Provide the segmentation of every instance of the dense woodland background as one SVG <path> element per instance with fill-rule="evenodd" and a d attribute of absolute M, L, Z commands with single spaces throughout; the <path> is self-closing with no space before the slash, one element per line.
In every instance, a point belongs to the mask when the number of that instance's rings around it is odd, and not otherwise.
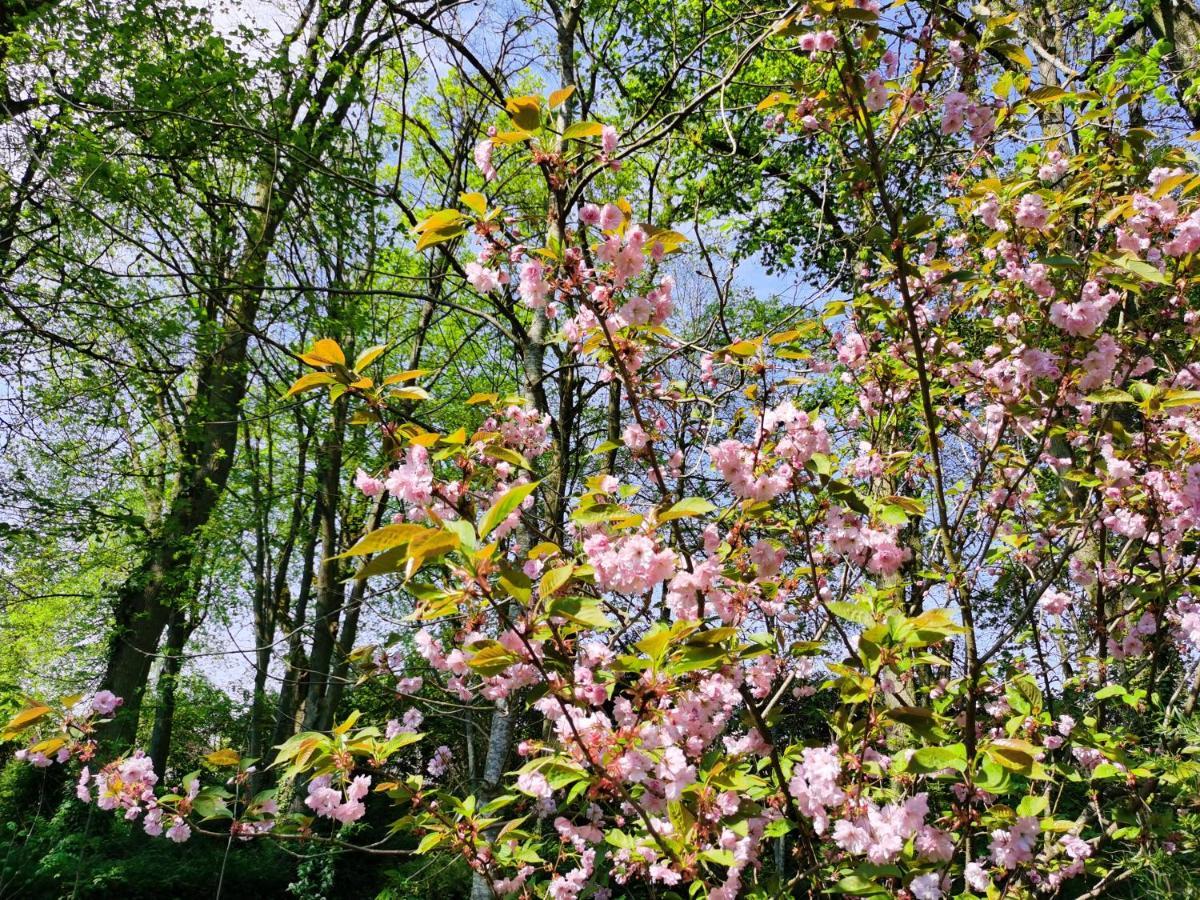
<path fill-rule="evenodd" d="M 488 0 L 288 0 L 211 4 L 164 0 L 9 0 L 0 13 L 0 718 L 13 713 L 28 694 L 63 695 L 105 686 L 126 699 L 111 738 L 147 747 L 159 772 L 186 772 L 209 751 L 232 744 L 259 758 L 299 729 L 327 730 L 353 707 L 380 721 L 392 714 L 388 690 L 356 683 L 352 650 L 405 631 L 412 600 L 388 582 L 347 581 L 348 562 L 330 559 L 382 518 L 382 506 L 350 486 L 355 468 L 379 469 L 377 441 L 339 406 L 283 394 L 306 369 L 295 355 L 318 338 L 336 336 L 348 353 L 386 343 L 391 370 L 428 369 L 421 383 L 435 399 L 411 411 L 413 421 L 470 422 L 474 394 L 524 394 L 555 418 L 563 497 L 604 463 L 586 452 L 623 428 L 618 392 L 574 378 L 545 318 L 465 286 L 462 255 L 415 252 L 412 225 L 484 183 L 472 152 L 508 96 L 576 85 L 575 117 L 619 121 L 628 153 L 618 179 L 639 217 L 672 223 L 692 239 L 670 262 L 682 337 L 712 346 L 767 328 L 835 295 L 848 283 L 861 237 L 852 181 L 835 171 L 836 139 L 773 143 L 755 107 L 771 86 L 792 80 L 805 58 L 780 54 L 739 61 L 788 5 L 730 0 Z M 72 802 L 57 771 L 12 764 L 9 745 L 0 754 L 0 897 L 457 897 L 470 893 L 466 865 L 443 860 L 358 857 L 320 848 L 201 839 L 181 848 Z M 1134 112 L 1169 140 L 1200 129 L 1200 99 L 1190 87 L 1200 59 L 1200 13 L 1191 0 L 998 2 L 1042 51 L 1033 62 L 1042 80 L 1123 78 L 1152 98 Z M 934 122 L 893 154 L 902 202 L 915 209 L 935 195 L 956 162 Z M 482 779 L 493 711 L 483 700 L 427 716 L 428 746 L 452 745 L 469 779 Z M 918 27 L 928 8 L 971 33 L 968 6 L 923 0 L 888 11 L 891 28 Z M 545 188 L 528 168 L 501 169 L 504 192 L 528 197 L 530 217 L 545 214 Z M 796 735 L 821 727 L 820 699 L 790 710 Z M 999 602 L 986 614 L 1001 622 L 1009 611 Z M 1127 894 L 1153 890 L 1153 874 Z"/>

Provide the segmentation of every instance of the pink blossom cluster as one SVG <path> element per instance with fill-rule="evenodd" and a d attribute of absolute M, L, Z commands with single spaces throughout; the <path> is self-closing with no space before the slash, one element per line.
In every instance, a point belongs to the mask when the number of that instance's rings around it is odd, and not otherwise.
<path fill-rule="evenodd" d="M 319 817 L 331 818 L 343 824 L 347 824 L 356 821 L 365 814 L 365 806 L 362 802 L 369 792 L 372 777 L 365 775 L 354 776 L 342 790 L 333 786 L 333 778 L 331 774 L 325 774 L 312 779 L 309 783 L 305 804 Z"/>
<path fill-rule="evenodd" d="M 597 584 L 603 590 L 632 595 L 643 594 L 658 584 L 669 579 L 675 573 L 676 557 L 672 550 L 658 547 L 651 537 L 641 534 L 634 534 L 614 539 L 601 531 L 584 539 L 583 550 L 595 571 Z"/>

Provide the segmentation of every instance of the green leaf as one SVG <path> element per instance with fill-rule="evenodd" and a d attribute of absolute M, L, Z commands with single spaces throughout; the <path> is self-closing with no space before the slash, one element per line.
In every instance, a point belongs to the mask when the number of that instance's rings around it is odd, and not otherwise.
<path fill-rule="evenodd" d="M 447 833 L 438 831 L 429 833 L 425 836 L 418 845 L 415 851 L 416 855 L 423 855 L 438 847 L 447 840 Z"/>
<path fill-rule="evenodd" d="M 862 625 L 871 625 L 874 621 L 874 617 L 869 608 L 863 605 L 839 601 L 832 601 L 825 604 L 829 612 L 843 619 Z"/>
<path fill-rule="evenodd" d="M 375 553 L 407 544 L 433 530 L 424 526 L 408 523 L 383 525 L 366 535 L 350 548 L 334 558 L 338 558 Z"/>
<path fill-rule="evenodd" d="M 478 531 L 480 539 L 484 539 L 510 515 L 539 485 L 539 481 L 518 485 L 511 488 L 486 512 L 480 524 Z"/>
<path fill-rule="evenodd" d="M 1135 402 L 1133 396 L 1127 392 L 1116 388 L 1107 388 L 1090 394 L 1085 397 L 1085 401 L 1094 404 L 1130 403 Z"/>
<path fill-rule="evenodd" d="M 552 596 L 570 581 L 575 569 L 574 563 L 567 564 L 548 570 L 543 574 L 539 584 L 539 593 L 542 598 L 548 598 Z"/>
<path fill-rule="evenodd" d="M 354 367 L 355 372 L 359 372 L 381 356 L 389 347 L 385 344 L 372 346 L 360 353 L 355 362 Z"/>
<path fill-rule="evenodd" d="M 1025 817 L 1037 817 L 1041 816 L 1048 806 L 1048 799 L 1042 795 L 1028 795 L 1023 797 L 1016 811 L 1018 816 Z"/>
<path fill-rule="evenodd" d="M 297 394 L 324 386 L 337 383 L 336 377 L 332 374 L 321 372 L 315 372 L 304 375 L 290 386 L 285 395 L 288 398 Z"/>
<path fill-rule="evenodd" d="M 1115 265 L 1137 276 L 1143 280 L 1162 285 L 1172 285 L 1171 279 L 1150 264 L 1131 256 L 1123 256 L 1112 260 Z"/>
<path fill-rule="evenodd" d="M 557 597 L 550 602 L 547 608 L 547 615 L 563 617 L 580 625 L 596 629 L 606 629 L 614 627 L 614 623 L 606 617 L 600 607 L 599 601 L 592 598 L 568 597 Z"/>
<path fill-rule="evenodd" d="M 841 879 L 830 889 L 830 893 L 848 894 L 857 897 L 888 895 L 888 890 L 876 882 L 853 873 Z"/>
<path fill-rule="evenodd" d="M 715 510 L 716 506 L 707 500 L 699 497 L 688 497 L 677 502 L 659 516 L 657 520 L 661 523 L 687 517 L 702 516 Z"/>
<path fill-rule="evenodd" d="M 1027 773 L 1031 771 L 1039 750 L 1031 744 L 1023 740 L 1012 738 L 1001 738 L 993 741 L 983 748 L 986 754 L 1002 766 L 1013 771 Z"/>
<path fill-rule="evenodd" d="M 1168 390 L 1162 397 L 1161 404 L 1163 408 L 1171 408 L 1190 405 L 1200 403 L 1200 391 L 1194 390 Z"/>
<path fill-rule="evenodd" d="M 672 640 L 672 629 L 665 625 L 659 624 L 634 645 L 636 649 L 648 656 L 657 663 L 661 663 Z"/>
<path fill-rule="evenodd" d="M 562 135 L 563 140 L 578 139 L 599 136 L 602 132 L 603 127 L 601 123 L 593 121 L 581 121 L 572 124 L 565 129 Z"/>
<path fill-rule="evenodd" d="M 487 677 L 498 675 L 514 664 L 521 662 L 521 659 L 498 642 L 490 641 L 475 652 L 468 661 L 468 666 L 482 676 Z"/>
<path fill-rule="evenodd" d="M 965 748 L 963 744 L 959 743 L 946 746 L 933 746 L 923 747 L 915 751 L 908 760 L 907 772 L 928 773 L 948 769 L 953 769 L 960 772 L 965 771 L 967 764 Z"/>

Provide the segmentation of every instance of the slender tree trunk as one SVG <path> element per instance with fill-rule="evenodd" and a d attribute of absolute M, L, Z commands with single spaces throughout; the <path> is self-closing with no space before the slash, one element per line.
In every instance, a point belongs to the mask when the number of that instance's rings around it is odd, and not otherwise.
<path fill-rule="evenodd" d="M 330 429 L 321 449 L 318 463 L 320 474 L 320 507 L 321 560 L 318 564 L 316 603 L 314 610 L 312 643 L 308 663 L 308 685 L 304 703 L 303 730 L 316 730 L 320 717 L 321 706 L 329 679 L 341 613 L 345 600 L 345 590 L 341 582 L 342 568 L 339 560 L 333 558 L 338 552 L 338 512 L 341 483 L 341 466 L 345 420 L 345 404 L 336 404 Z"/>
<path fill-rule="evenodd" d="M 170 614 L 162 667 L 157 686 L 157 702 L 148 753 L 153 762 L 154 770 L 161 780 L 165 777 L 167 760 L 170 752 L 177 699 L 177 686 L 183 663 L 182 651 L 198 623 L 199 619 L 191 619 L 181 610 L 173 609 Z"/>
<path fill-rule="evenodd" d="M 367 582 L 366 578 L 354 582 L 346 607 L 345 616 L 336 645 L 336 656 L 317 719 L 316 730 L 324 731 L 332 727 L 337 709 L 349 680 L 350 657 L 357 637 L 358 623 Z M 368 531 L 376 530 L 382 522 L 387 496 L 385 492 L 378 496 L 374 504 Z"/>
<path fill-rule="evenodd" d="M 307 619 L 307 608 L 313 585 L 321 508 L 320 499 L 314 506 L 313 515 L 305 546 L 303 572 L 295 610 L 288 623 L 290 632 L 288 640 L 287 667 L 281 684 L 279 702 L 271 744 L 276 747 L 286 741 L 296 731 L 296 713 L 303 705 L 307 658 L 304 652 L 303 629 Z"/>
<path fill-rule="evenodd" d="M 505 769 L 512 741 L 514 712 L 507 700 L 499 700 L 496 704 L 491 720 L 489 738 L 482 777 L 478 792 L 481 803 L 485 803 L 495 796 Z M 489 900 L 492 896 L 491 888 L 485 879 L 476 872 L 472 881 L 471 900 Z"/>

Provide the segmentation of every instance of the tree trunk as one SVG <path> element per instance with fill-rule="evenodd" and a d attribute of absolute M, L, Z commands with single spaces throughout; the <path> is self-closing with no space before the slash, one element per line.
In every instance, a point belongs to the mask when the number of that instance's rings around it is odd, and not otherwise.
<path fill-rule="evenodd" d="M 179 473 L 160 529 L 152 536 L 140 561 L 117 591 L 114 607 L 114 624 L 102 686 L 123 698 L 125 702 L 102 735 L 105 742 L 118 751 L 133 745 L 146 682 L 172 609 L 190 597 L 199 538 L 215 509 L 227 481 L 236 447 L 240 406 L 246 388 L 248 335 L 241 323 L 255 320 L 262 289 L 254 286 L 237 297 L 216 335 L 216 348 L 203 358 L 196 375 L 196 388 L 181 432 Z M 266 261 L 264 250 L 244 267 L 241 283 L 260 286 Z M 266 203 L 270 185 L 260 185 L 260 198 Z"/>
<path fill-rule="evenodd" d="M 1200 63 L 1200 11 L 1188 0 L 1162 0 L 1151 9 L 1147 24 L 1155 39 L 1170 41 L 1173 50 L 1163 59 L 1180 105 L 1194 128 L 1200 129 L 1200 97 L 1192 91 L 1195 73 Z"/>
<path fill-rule="evenodd" d="M 290 633 L 288 639 L 287 667 L 281 684 L 279 702 L 271 744 L 277 747 L 294 734 L 296 729 L 296 713 L 303 705 L 305 681 L 304 676 L 307 664 L 303 641 L 303 630 L 307 617 L 307 608 L 313 585 L 321 506 L 319 498 L 313 509 L 313 515 L 306 541 L 302 577 L 295 610 L 288 623 Z"/>
<path fill-rule="evenodd" d="M 507 700 L 499 700 L 496 704 L 492 717 L 483 774 L 478 792 L 481 806 L 495 796 L 505 769 L 512 739 L 514 712 Z M 489 900 L 492 896 L 492 891 L 486 879 L 477 873 L 472 878 L 471 900 Z"/>
<path fill-rule="evenodd" d="M 338 553 L 338 508 L 340 499 L 342 446 L 345 424 L 345 404 L 336 404 L 330 430 L 322 446 L 318 463 L 320 475 L 320 515 L 321 558 L 318 564 L 316 603 L 314 610 L 312 643 L 308 663 L 308 685 L 304 703 L 303 730 L 316 730 L 331 669 L 341 613 L 345 600 L 344 586 L 340 582 L 342 570 L 339 560 L 332 558 Z"/>
<path fill-rule="evenodd" d="M 162 670 L 159 676 L 157 687 L 157 702 L 148 753 L 152 760 L 154 770 L 161 780 L 165 777 L 167 760 L 170 751 L 177 697 L 176 690 L 183 663 L 182 651 L 200 619 L 191 619 L 182 611 L 173 609 L 168 624 L 166 645 L 164 649 Z"/>

